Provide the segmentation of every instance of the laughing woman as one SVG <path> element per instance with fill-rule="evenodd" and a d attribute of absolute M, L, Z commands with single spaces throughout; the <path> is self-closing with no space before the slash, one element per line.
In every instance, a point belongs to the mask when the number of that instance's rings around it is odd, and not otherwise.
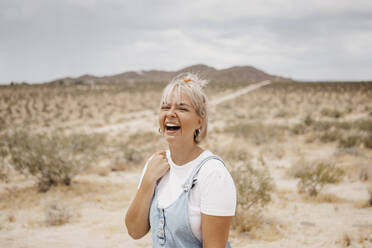
<path fill-rule="evenodd" d="M 222 159 L 216 156 L 208 150 L 204 150 L 199 144 L 207 135 L 207 100 L 202 88 L 206 85 L 206 81 L 200 79 L 196 74 L 184 73 L 175 77 L 165 88 L 161 99 L 159 115 L 159 130 L 167 141 L 169 149 L 165 151 L 160 151 L 152 155 L 145 164 L 136 194 L 125 216 L 125 222 L 129 235 L 135 239 L 141 238 L 151 230 L 153 243 L 153 247 L 183 247 L 187 248 L 202 247 L 224 248 L 230 246 L 228 239 L 230 224 L 235 213 L 236 201 L 236 193 L 234 183 Z"/>

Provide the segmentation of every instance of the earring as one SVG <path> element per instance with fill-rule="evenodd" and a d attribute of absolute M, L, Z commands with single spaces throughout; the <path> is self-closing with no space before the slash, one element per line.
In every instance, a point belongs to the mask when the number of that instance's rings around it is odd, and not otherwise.
<path fill-rule="evenodd" d="M 196 129 L 194 133 L 194 141 L 195 143 L 199 143 L 200 141 L 199 142 L 199 137 L 198 137 L 201 131 L 200 127 L 199 129 Z"/>
<path fill-rule="evenodd" d="M 196 137 L 199 136 L 201 130 L 199 129 L 201 128 L 197 129 L 196 129 L 194 133 L 195 138 Z"/>
<path fill-rule="evenodd" d="M 161 134 L 162 134 L 162 132 L 159 126 L 158 132 Z"/>

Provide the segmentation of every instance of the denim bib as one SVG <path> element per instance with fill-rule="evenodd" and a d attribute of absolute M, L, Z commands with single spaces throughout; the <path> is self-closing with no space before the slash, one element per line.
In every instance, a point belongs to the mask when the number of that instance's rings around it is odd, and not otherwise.
<path fill-rule="evenodd" d="M 158 208 L 157 191 L 157 186 L 155 189 L 154 195 L 151 203 L 149 217 L 152 235 L 153 245 L 154 248 L 197 248 L 202 247 L 202 242 L 193 234 L 189 220 L 188 204 L 189 192 L 197 182 L 196 178 L 201 167 L 210 159 L 216 159 L 224 163 L 221 159 L 216 156 L 210 156 L 203 160 L 200 164 L 196 166 L 189 177 L 185 182 L 183 191 L 176 201 L 166 208 Z M 231 248 L 230 243 L 227 242 L 226 248 Z"/>

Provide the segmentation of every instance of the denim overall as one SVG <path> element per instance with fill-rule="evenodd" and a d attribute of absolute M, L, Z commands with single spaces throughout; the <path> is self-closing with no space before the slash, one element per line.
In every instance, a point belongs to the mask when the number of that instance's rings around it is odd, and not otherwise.
<path fill-rule="evenodd" d="M 200 164 L 195 167 L 190 176 L 186 181 L 184 185 L 184 190 L 176 201 L 166 208 L 158 208 L 157 189 L 156 189 L 151 203 L 149 216 L 153 243 L 153 247 L 158 248 L 193 248 L 202 247 L 202 242 L 193 234 L 189 220 L 188 204 L 189 192 L 197 182 L 197 175 L 200 169 L 205 163 L 207 161 L 211 159 L 216 159 L 224 163 L 221 159 L 216 156 L 209 156 L 203 160 Z M 229 242 L 227 242 L 226 248 L 231 248 Z"/>

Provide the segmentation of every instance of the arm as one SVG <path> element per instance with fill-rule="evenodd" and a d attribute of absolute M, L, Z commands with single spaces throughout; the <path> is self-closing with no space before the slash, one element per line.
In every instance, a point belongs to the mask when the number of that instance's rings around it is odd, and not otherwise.
<path fill-rule="evenodd" d="M 211 248 L 209 247 L 218 248 L 225 248 L 227 243 L 229 232 L 230 225 L 232 220 L 233 216 L 219 216 L 207 215 L 202 213 L 201 216 L 203 244 L 203 248 Z"/>
<path fill-rule="evenodd" d="M 199 184 L 201 195 L 201 229 L 202 233 L 203 247 L 209 248 L 211 247 L 216 248 L 225 248 L 228 240 L 230 225 L 235 214 L 236 202 L 236 192 L 234 183 L 232 178 L 225 166 L 219 161 L 209 160 L 199 172 L 200 180 Z"/>
<path fill-rule="evenodd" d="M 152 199 L 156 183 L 156 181 L 164 175 L 168 171 L 169 167 L 165 154 L 165 152 L 157 152 L 149 162 L 148 166 L 143 178 L 140 186 L 132 202 L 129 207 L 125 217 L 125 223 L 129 234 L 132 238 L 137 239 L 142 237 L 147 234 L 150 229 L 149 218 L 149 212 Z"/>

